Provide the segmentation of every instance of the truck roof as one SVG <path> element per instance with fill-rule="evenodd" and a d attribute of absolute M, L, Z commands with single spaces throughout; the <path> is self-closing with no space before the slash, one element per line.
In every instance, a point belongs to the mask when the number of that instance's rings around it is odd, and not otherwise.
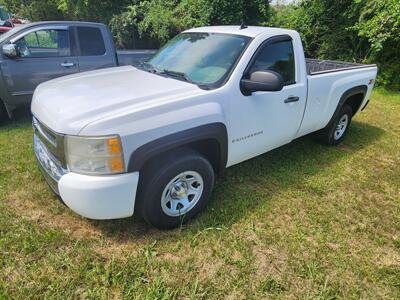
<path fill-rule="evenodd" d="M 31 28 L 36 26 L 45 25 L 52 26 L 50 25 L 59 26 L 80 25 L 104 26 L 107 26 L 101 23 L 90 22 L 74 21 L 42 21 L 40 22 L 36 22 L 28 23 L 16 26 L 10 31 L 7 32 L 8 36 L 5 34 L 1 35 L 0 43 L 1 43 L 11 35 L 13 35 L 19 32 L 28 28 Z"/>
<path fill-rule="evenodd" d="M 38 22 L 34 22 L 28 23 L 18 26 L 18 27 L 22 27 L 27 28 L 36 26 L 41 25 L 80 25 L 78 24 L 85 25 L 96 25 L 96 26 L 100 25 L 104 26 L 104 24 L 100 23 L 91 22 L 77 21 L 42 21 Z"/>
<path fill-rule="evenodd" d="M 201 27 L 190 29 L 184 32 L 196 32 L 217 33 L 230 34 L 246 36 L 253 38 L 261 34 L 268 33 L 272 35 L 279 35 L 293 33 L 293 30 L 277 28 L 271 27 L 249 26 L 243 29 L 242 30 L 240 25 L 231 25 L 229 26 L 213 26 Z"/>
<path fill-rule="evenodd" d="M 103 23 L 92 22 L 84 21 L 40 21 L 38 22 L 33 22 L 26 24 L 29 25 L 35 25 L 52 24 L 89 24 L 98 25 Z"/>

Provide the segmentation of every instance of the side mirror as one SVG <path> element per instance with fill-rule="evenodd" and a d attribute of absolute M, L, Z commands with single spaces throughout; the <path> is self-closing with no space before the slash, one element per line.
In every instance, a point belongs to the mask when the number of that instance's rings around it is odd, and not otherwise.
<path fill-rule="evenodd" d="M 3 54 L 8 57 L 14 59 L 12 58 L 17 58 L 19 56 L 17 46 L 14 44 L 4 44 L 2 48 Z"/>
<path fill-rule="evenodd" d="M 252 73 L 251 73 L 249 78 L 243 78 L 241 81 L 241 90 L 244 95 L 250 95 L 254 92 L 261 91 L 279 91 L 283 89 L 284 85 L 284 81 L 282 77 L 279 73 L 272 71 L 257 71 Z"/>

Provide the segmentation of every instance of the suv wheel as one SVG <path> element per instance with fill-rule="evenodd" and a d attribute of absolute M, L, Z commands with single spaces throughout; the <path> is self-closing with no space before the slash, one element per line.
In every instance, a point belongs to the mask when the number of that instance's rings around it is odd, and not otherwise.
<path fill-rule="evenodd" d="M 171 229 L 179 226 L 193 217 L 205 208 L 211 195 L 214 183 L 214 172 L 211 164 L 204 156 L 190 149 L 180 149 L 152 162 L 146 167 L 139 187 L 137 209 L 148 223 L 160 229 Z"/>
<path fill-rule="evenodd" d="M 339 113 L 333 121 L 325 128 L 320 131 L 316 134 L 317 139 L 321 142 L 328 145 L 336 145 L 342 142 L 346 135 L 348 131 L 351 121 L 353 115 L 352 108 L 348 105 L 343 105 Z"/>

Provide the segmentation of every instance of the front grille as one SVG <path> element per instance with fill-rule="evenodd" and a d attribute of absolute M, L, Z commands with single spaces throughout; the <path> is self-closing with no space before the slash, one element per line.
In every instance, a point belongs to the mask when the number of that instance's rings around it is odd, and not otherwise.
<path fill-rule="evenodd" d="M 55 133 L 41 123 L 35 118 L 33 118 L 34 136 L 34 150 L 40 169 L 49 185 L 56 194 L 59 194 L 58 187 L 58 182 L 62 176 L 68 172 L 65 161 L 64 146 L 64 136 L 59 134 Z"/>
<path fill-rule="evenodd" d="M 55 147 L 57 147 L 57 136 L 52 132 L 38 122 L 37 123 L 40 128 L 41 128 L 41 132 L 44 134 L 46 139 Z"/>
<path fill-rule="evenodd" d="M 66 168 L 66 163 L 64 147 L 64 135 L 55 132 L 50 129 L 34 117 L 33 118 L 32 124 L 36 134 L 39 139 L 46 147 L 47 151 L 51 153 L 52 155 L 63 168 Z"/>

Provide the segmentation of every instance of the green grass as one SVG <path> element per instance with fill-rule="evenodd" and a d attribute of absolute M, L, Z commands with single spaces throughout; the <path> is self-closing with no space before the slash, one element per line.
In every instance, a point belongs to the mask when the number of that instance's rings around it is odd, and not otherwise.
<path fill-rule="evenodd" d="M 21 113 L 16 120 L 0 128 L 0 298 L 53 298 L 222 299 L 296 298 L 307 299 L 361 298 L 378 299 L 400 299 L 400 94 L 378 89 L 374 93 L 366 111 L 356 116 L 346 139 L 340 146 L 332 148 L 320 145 L 306 137 L 259 157 L 228 169 L 226 177 L 218 179 L 209 209 L 195 220 L 178 230 L 163 232 L 153 229 L 140 220 L 131 219 L 100 222 L 87 220 L 76 215 L 57 201 L 47 187 L 36 166 L 32 152 L 32 132 L 28 113 Z"/>

